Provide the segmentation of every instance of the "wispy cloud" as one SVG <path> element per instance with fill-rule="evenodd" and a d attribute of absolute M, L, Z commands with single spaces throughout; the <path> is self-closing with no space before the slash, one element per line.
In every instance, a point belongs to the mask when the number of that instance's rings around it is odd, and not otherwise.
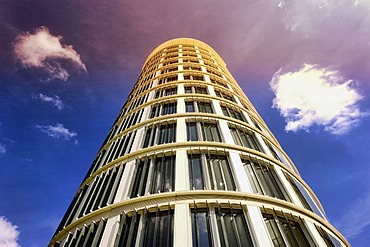
<path fill-rule="evenodd" d="M 14 50 L 16 57 L 25 68 L 38 68 L 42 69 L 48 73 L 47 81 L 58 79 L 65 81 L 68 79 L 69 75 L 68 71 L 62 67 L 61 62 L 63 60 L 67 60 L 73 63 L 78 68 L 86 71 L 86 66 L 82 61 L 79 54 L 75 51 L 71 45 L 61 45 L 62 36 L 53 36 L 46 27 L 41 27 L 36 30 L 34 34 L 28 33 L 17 36 L 14 45 Z"/>
<path fill-rule="evenodd" d="M 338 135 L 344 134 L 359 123 L 360 118 L 366 115 L 360 111 L 358 103 L 363 97 L 352 86 L 353 82 L 350 80 L 345 80 L 338 71 L 332 71 L 325 68 L 321 68 L 316 65 L 310 65 L 306 64 L 299 71 L 295 72 L 282 73 L 282 70 L 277 71 L 270 82 L 270 85 L 275 94 L 273 102 L 273 107 L 278 109 L 287 122 L 285 129 L 289 131 L 307 130 L 314 125 L 323 126 L 325 131 Z"/>
<path fill-rule="evenodd" d="M 7 150 L 6 149 L 5 145 L 1 143 L 0 144 L 0 155 L 1 155 L 5 154 Z"/>
<path fill-rule="evenodd" d="M 10 222 L 3 216 L 1 216 L 0 219 L 0 246 L 3 247 L 19 247 L 19 244 L 17 243 L 18 237 L 20 233 L 17 228 L 19 228 L 15 225 L 14 225 Z"/>
<path fill-rule="evenodd" d="M 41 101 L 41 102 L 45 102 L 52 103 L 58 110 L 62 110 L 64 107 L 63 103 L 59 96 L 56 95 L 52 96 L 48 96 L 41 93 L 37 94 L 32 96 L 32 97 Z"/>
<path fill-rule="evenodd" d="M 346 212 L 342 213 L 343 217 L 336 222 L 335 223 L 341 231 L 346 237 L 350 239 L 355 237 L 363 232 L 366 228 L 370 226 L 370 193 L 365 193 L 365 195 L 353 203 Z"/>
<path fill-rule="evenodd" d="M 36 125 L 36 129 L 37 127 L 41 132 L 45 133 L 49 136 L 56 139 L 63 139 L 68 141 L 74 139 L 77 135 L 77 133 L 68 129 L 63 126 L 63 124 L 58 123 L 54 126 L 50 125 Z"/>

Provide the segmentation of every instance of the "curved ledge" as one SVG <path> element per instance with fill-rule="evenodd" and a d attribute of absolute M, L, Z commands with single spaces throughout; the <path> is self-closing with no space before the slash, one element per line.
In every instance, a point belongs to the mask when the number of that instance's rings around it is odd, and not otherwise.
<path fill-rule="evenodd" d="M 229 144 L 217 142 L 210 142 L 194 141 L 192 142 L 183 142 L 171 143 L 163 144 L 146 148 L 130 153 L 115 160 L 111 162 L 100 168 L 89 176 L 87 179 L 82 182 L 77 192 L 78 193 L 83 187 L 86 183 L 90 183 L 95 177 L 97 175 L 106 170 L 107 170 L 121 162 L 127 162 L 143 155 L 153 154 L 183 148 L 192 148 L 200 149 L 198 148 L 206 149 L 210 148 L 214 149 L 227 150 L 236 150 L 236 151 L 249 153 L 265 159 L 277 165 L 282 168 L 291 175 L 299 181 L 313 196 L 315 200 L 319 205 L 322 209 L 322 206 L 316 195 L 303 179 L 286 165 L 279 161 L 261 152 L 249 148 L 243 147 L 233 144 Z"/>
<path fill-rule="evenodd" d="M 123 211 L 127 212 L 135 210 L 139 210 L 153 206 L 183 203 L 194 203 L 206 201 L 210 203 L 227 203 L 232 201 L 246 205 L 269 208 L 273 208 L 284 211 L 292 212 L 296 215 L 312 222 L 320 224 L 328 229 L 342 241 L 346 246 L 350 246 L 349 242 L 331 225 L 327 221 L 310 211 L 304 208 L 282 200 L 270 197 L 254 194 L 231 191 L 212 191 L 190 190 L 192 191 L 183 191 L 162 193 L 139 197 L 127 200 L 107 206 L 82 217 L 66 227 L 53 238 L 49 244 L 50 245 L 61 239 L 71 231 L 76 228 L 80 227 L 89 222 L 99 219 L 104 216 L 107 217 L 118 215 Z"/>
<path fill-rule="evenodd" d="M 215 54 L 211 54 L 215 56 L 219 59 L 217 60 L 223 61 L 216 51 L 210 46 L 207 44 L 199 40 L 192 38 L 177 38 L 170 40 L 163 43 L 156 47 L 149 55 L 145 61 L 143 67 L 144 68 L 148 60 L 156 53 L 162 49 L 168 46 L 175 45 L 185 45 L 189 44 L 206 48 L 206 50 L 210 50 L 210 51 Z M 226 67 L 226 63 L 222 64 Z"/>

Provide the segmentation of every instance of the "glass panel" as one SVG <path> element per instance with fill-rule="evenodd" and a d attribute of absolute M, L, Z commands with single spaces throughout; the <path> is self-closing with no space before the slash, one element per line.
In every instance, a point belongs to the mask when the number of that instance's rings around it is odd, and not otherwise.
<path fill-rule="evenodd" d="M 190 178 L 190 187 L 191 189 L 200 190 L 204 189 L 203 174 L 201 164 L 201 158 L 199 154 L 190 154 L 188 155 L 188 159 Z"/>
<path fill-rule="evenodd" d="M 197 132 L 196 123 L 194 122 L 188 122 L 187 125 L 187 140 L 190 141 L 198 141 L 198 139 L 199 141 Z"/>
<path fill-rule="evenodd" d="M 147 178 L 149 170 L 149 165 L 150 161 L 149 160 L 143 161 L 141 160 L 136 162 L 135 169 L 133 177 L 134 177 L 132 185 L 131 193 L 130 194 L 130 198 L 133 198 L 138 196 L 142 196 L 144 195 L 147 182 Z"/>
<path fill-rule="evenodd" d="M 288 174 L 284 172 L 284 174 L 285 176 L 292 186 L 300 200 L 305 208 L 315 213 L 323 218 L 325 218 L 325 216 L 318 207 L 309 194 L 305 188 L 297 180 L 293 178 Z"/>
<path fill-rule="evenodd" d="M 227 156 L 209 155 L 206 156 L 208 166 L 208 170 L 210 178 L 211 186 L 212 189 L 221 190 L 235 190 L 236 188 L 231 171 L 229 164 L 226 157 Z"/>
<path fill-rule="evenodd" d="M 186 106 L 186 112 L 195 112 L 194 107 L 194 102 L 192 101 L 187 101 L 189 102 L 185 102 Z"/>
<path fill-rule="evenodd" d="M 145 214 L 145 218 L 146 217 L 142 232 L 143 240 L 141 246 L 156 247 L 168 247 L 173 246 L 173 209 L 168 211 L 159 211 Z"/>
<path fill-rule="evenodd" d="M 192 237 L 193 247 L 200 247 L 213 246 L 212 243 L 210 224 L 208 216 L 208 211 L 205 209 L 192 209 L 191 217 L 192 221 Z"/>
<path fill-rule="evenodd" d="M 218 229 L 219 234 L 220 238 L 221 246 L 253 246 L 253 244 L 243 212 L 241 209 L 222 208 L 216 209 L 216 213 Z"/>
<path fill-rule="evenodd" d="M 285 240 L 289 246 L 298 246 L 307 247 L 311 246 L 310 242 L 315 246 L 312 240 L 309 241 L 310 236 L 308 235 L 308 231 L 303 229 L 305 227 L 303 223 L 300 219 L 293 218 L 293 216 L 280 212 L 277 214 L 274 210 L 274 214 L 270 213 L 263 212 L 262 214 L 264 218 L 267 228 L 274 244 L 274 246 L 286 246 Z"/>
<path fill-rule="evenodd" d="M 262 214 L 267 228 L 270 236 L 272 240 L 274 246 L 277 247 L 286 246 L 286 245 L 280 231 L 274 218 L 273 215 L 264 213 Z"/>
<path fill-rule="evenodd" d="M 261 161 L 254 162 L 244 159 L 242 159 L 246 173 L 251 183 L 253 192 L 278 198 L 283 200 L 290 201 L 290 200 L 286 194 L 283 190 L 284 188 L 275 172 L 273 168 L 260 162 Z"/>
<path fill-rule="evenodd" d="M 175 161 L 175 156 L 167 156 L 165 157 L 161 157 L 156 159 L 154 163 L 152 174 L 152 180 L 151 189 L 149 190 L 151 194 L 162 192 L 167 192 L 174 191 L 174 185 Z"/>

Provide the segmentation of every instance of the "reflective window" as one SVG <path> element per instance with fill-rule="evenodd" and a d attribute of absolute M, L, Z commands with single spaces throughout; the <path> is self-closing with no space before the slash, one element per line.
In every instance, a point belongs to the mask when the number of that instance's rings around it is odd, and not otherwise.
<path fill-rule="evenodd" d="M 322 212 L 318 207 L 309 194 L 302 184 L 290 175 L 288 173 L 284 172 L 284 174 L 287 179 L 296 193 L 302 204 L 305 208 L 315 213 L 323 218 L 325 218 L 325 216 Z"/>
<path fill-rule="evenodd" d="M 222 142 L 220 132 L 216 123 L 202 122 L 188 122 L 186 123 L 187 127 L 187 133 L 188 141 L 203 141 L 218 142 Z"/>
<path fill-rule="evenodd" d="M 138 242 L 138 246 L 163 247 L 168 247 L 173 246 L 173 236 L 174 210 L 171 209 L 167 210 L 161 210 L 158 208 L 153 212 L 149 212 L 146 208 L 143 213 L 139 214 L 135 211 L 130 216 L 124 213 L 120 215 L 119 227 L 117 233 L 115 241 L 114 246 L 124 246 L 131 247 L 136 246 L 136 242 Z M 138 228 L 140 220 L 142 224 L 140 228 Z"/>
<path fill-rule="evenodd" d="M 315 225 L 320 235 L 325 243 L 328 247 L 340 247 L 342 246 L 339 241 L 332 236 L 319 226 Z"/>
<path fill-rule="evenodd" d="M 175 114 L 177 111 L 177 102 L 172 102 L 170 103 L 165 103 L 159 104 L 152 106 L 150 117 L 151 118 L 157 117 L 163 115 Z"/>
<path fill-rule="evenodd" d="M 211 228 L 211 224 L 209 212 L 207 209 L 203 208 L 199 209 L 196 208 L 191 210 L 192 232 L 192 239 L 193 247 L 198 247 L 213 246 L 212 241 Z"/>
<path fill-rule="evenodd" d="M 176 141 L 176 123 L 162 123 L 160 124 L 156 124 L 146 127 L 146 130 L 144 135 L 143 148 L 147 147 L 152 146 L 155 144 L 158 144 L 171 143 Z"/>
<path fill-rule="evenodd" d="M 233 139 L 236 145 L 238 145 L 253 149 L 259 151 L 261 151 L 261 149 L 253 133 L 250 131 L 244 128 L 240 128 L 229 126 Z"/>
<path fill-rule="evenodd" d="M 158 98 L 166 96 L 173 95 L 177 94 L 177 87 L 171 87 L 169 88 L 163 88 L 156 90 L 155 98 Z"/>
<path fill-rule="evenodd" d="M 227 106 L 221 105 L 221 107 L 222 111 L 225 116 L 234 118 L 241 121 L 245 121 L 244 117 L 240 111 Z"/>
<path fill-rule="evenodd" d="M 188 159 L 190 179 L 190 188 L 196 190 L 208 189 L 217 190 L 236 190 L 236 187 L 230 166 L 226 155 L 208 154 L 188 154 Z"/>
<path fill-rule="evenodd" d="M 242 247 L 254 246 L 250 235 L 246 220 L 245 219 L 243 211 L 241 209 L 223 208 L 216 208 L 216 215 L 218 228 L 218 232 L 220 237 L 221 246 L 244 246 Z"/>
<path fill-rule="evenodd" d="M 192 232 L 192 239 L 193 247 L 216 246 L 218 242 L 221 246 L 254 247 L 253 242 L 246 219 L 242 208 L 221 207 L 218 205 L 217 207 L 199 208 L 196 207 L 191 210 Z M 218 233 L 218 239 L 213 235 L 213 231 Z"/>
<path fill-rule="evenodd" d="M 140 215 L 135 211 L 134 211 L 132 216 L 130 217 L 124 213 L 120 215 L 120 220 L 119 222 L 120 224 L 118 229 L 116 238 L 114 247 L 115 246 L 121 246 L 134 247 L 136 242 L 138 227 L 140 219 Z"/>
<path fill-rule="evenodd" d="M 310 247 L 315 245 L 310 236 L 301 219 L 297 217 L 292 216 L 282 212 L 276 212 L 274 211 L 268 212 L 264 209 L 261 209 L 264 220 L 270 236 L 275 247 L 276 246 L 291 246 Z"/>
<path fill-rule="evenodd" d="M 286 192 L 281 182 L 272 166 L 267 163 L 262 161 L 258 159 L 253 159 L 249 157 L 242 157 L 243 165 L 249 180 L 252 187 L 252 191 L 259 194 L 266 195 L 288 201 L 290 201 L 289 197 Z"/>
<path fill-rule="evenodd" d="M 106 221 L 105 219 L 101 219 L 101 220 L 97 222 L 93 221 L 90 225 L 84 225 L 81 229 L 77 228 L 74 232 L 70 232 L 68 235 L 66 240 L 63 246 L 95 246 L 93 247 L 99 246 L 106 225 Z M 59 246 L 57 242 L 55 246 Z"/>
<path fill-rule="evenodd" d="M 196 100 L 194 101 L 187 101 L 185 102 L 186 106 L 186 112 L 194 112 L 211 113 L 212 115 L 213 111 L 213 110 L 211 102 L 200 101 L 196 101 Z"/>
<path fill-rule="evenodd" d="M 169 210 L 167 211 L 145 212 L 143 216 L 143 225 L 142 229 L 141 236 L 140 246 L 155 247 L 168 247 L 173 246 L 174 210 Z"/>
<path fill-rule="evenodd" d="M 188 94 L 208 94 L 207 88 L 203 86 L 186 86 L 184 87 L 185 89 L 185 93 Z"/>
<path fill-rule="evenodd" d="M 137 160 L 136 163 L 130 190 L 129 197 L 132 198 L 139 196 L 142 196 L 146 194 L 153 194 L 163 192 L 170 192 L 175 190 L 175 161 L 176 155 L 172 155 L 170 156 L 156 157 Z"/>
<path fill-rule="evenodd" d="M 162 84 L 170 82 L 176 81 L 178 80 L 178 76 L 176 75 L 172 75 L 174 76 L 165 77 L 160 79 L 158 83 L 159 85 Z"/>
<path fill-rule="evenodd" d="M 221 91 L 217 89 L 215 89 L 216 96 L 222 98 L 235 102 L 235 100 L 233 96 L 231 96 L 233 95 L 229 93 L 224 91 Z"/>

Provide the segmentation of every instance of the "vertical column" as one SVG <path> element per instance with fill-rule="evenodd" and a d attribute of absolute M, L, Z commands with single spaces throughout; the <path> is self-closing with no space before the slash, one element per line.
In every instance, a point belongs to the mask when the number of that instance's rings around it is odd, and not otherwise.
<path fill-rule="evenodd" d="M 188 184 L 189 178 L 187 160 L 187 154 L 185 149 L 180 149 L 176 151 L 176 158 L 175 181 L 175 190 L 177 191 L 186 190 L 190 189 Z"/>
<path fill-rule="evenodd" d="M 268 233 L 267 229 L 260 211 L 258 207 L 252 206 L 247 206 L 248 213 L 251 219 L 253 231 L 257 245 L 258 246 L 268 247 L 272 247 L 274 246 Z"/>
<path fill-rule="evenodd" d="M 121 216 L 117 215 L 113 217 L 110 217 L 107 221 L 107 222 L 102 238 L 99 246 L 101 247 L 112 246 L 114 245 L 115 239 L 117 235 L 117 231 L 119 227 L 120 221 L 120 217 Z"/>
<path fill-rule="evenodd" d="M 191 227 L 190 220 L 189 205 L 187 204 L 177 204 L 175 205 L 174 218 L 174 246 L 179 247 L 183 247 L 192 246 L 191 239 Z"/>

